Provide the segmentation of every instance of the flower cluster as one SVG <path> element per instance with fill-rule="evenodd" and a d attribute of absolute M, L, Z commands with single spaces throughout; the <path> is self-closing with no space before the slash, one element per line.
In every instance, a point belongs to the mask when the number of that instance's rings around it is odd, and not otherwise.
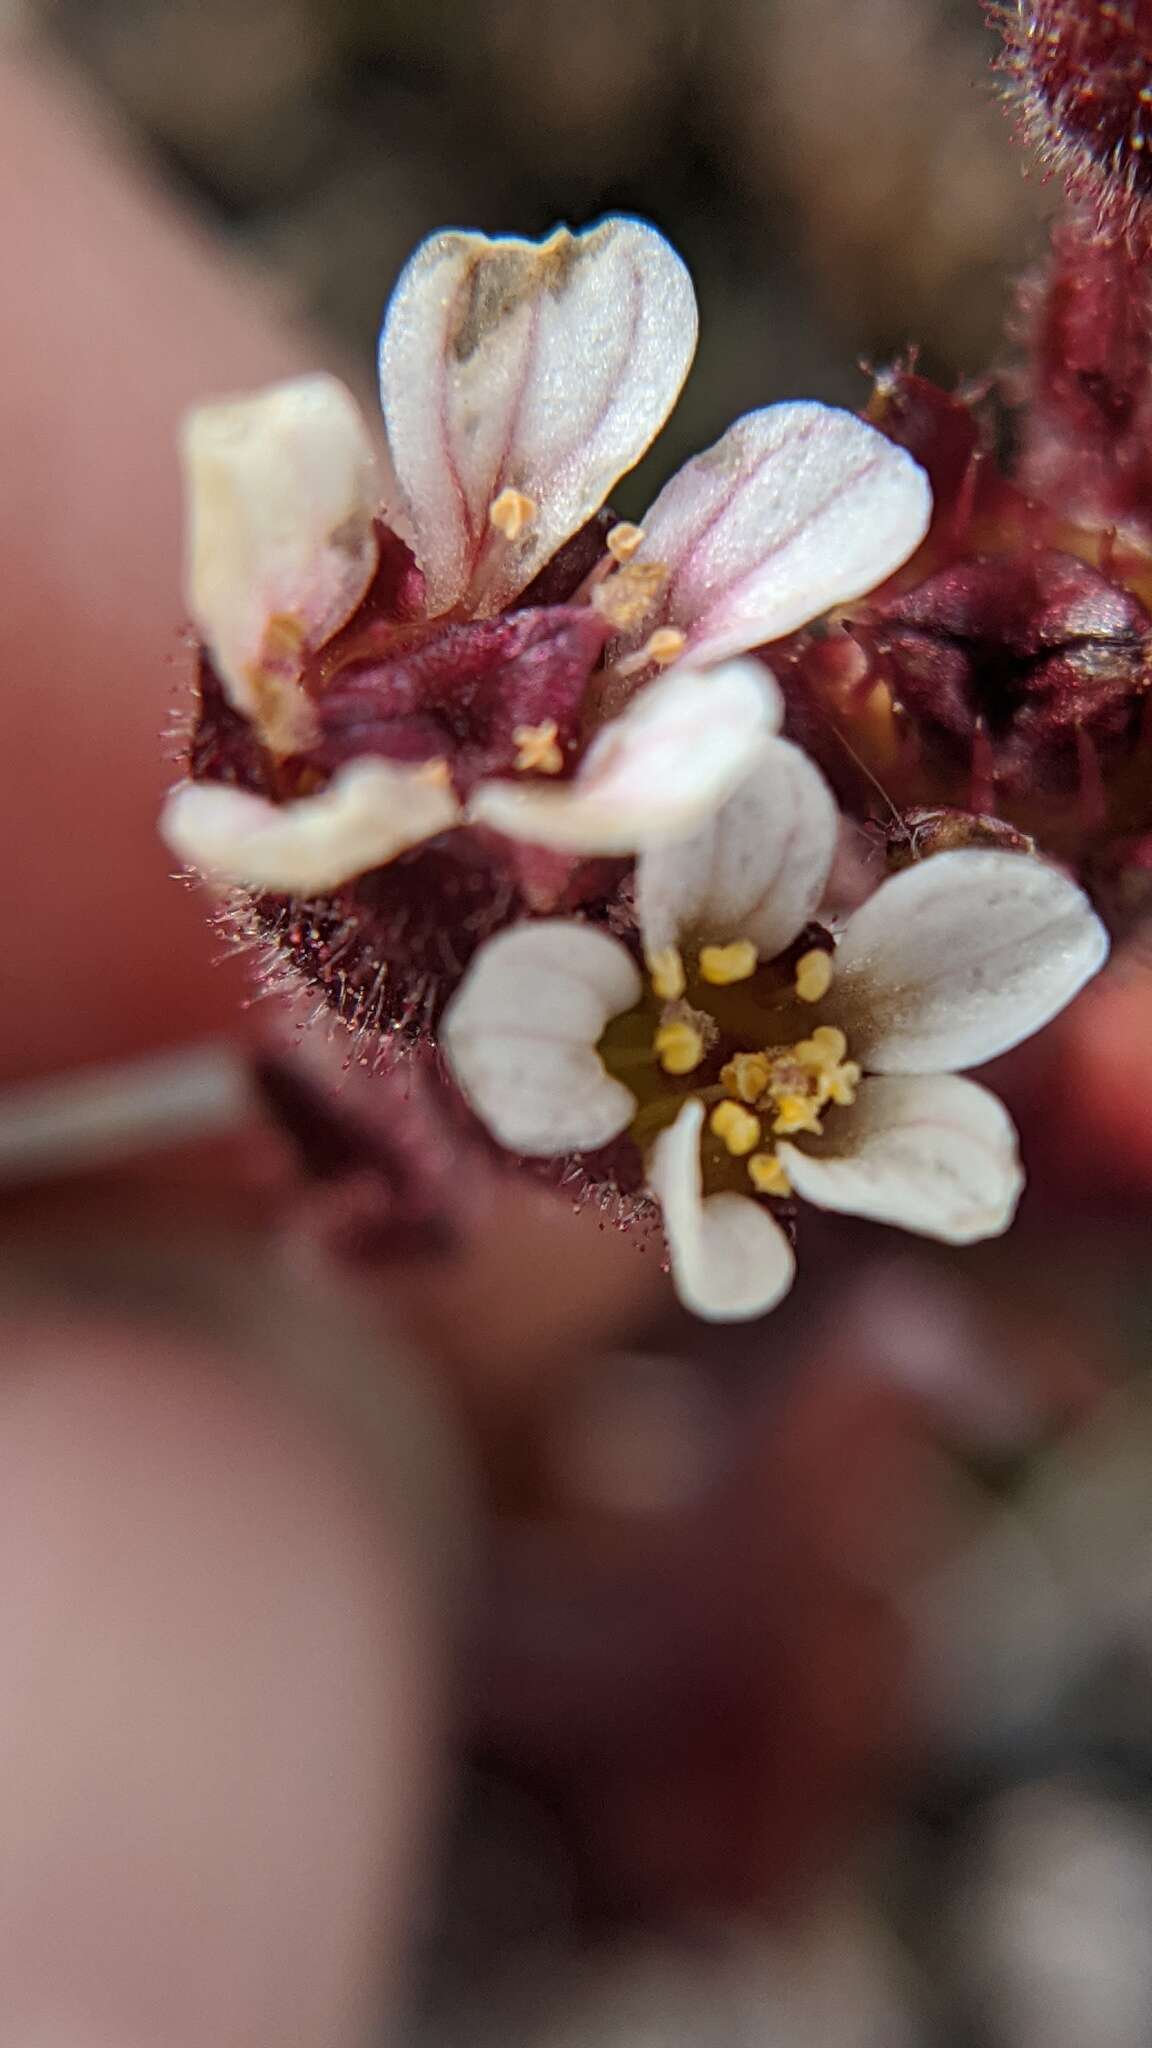
<path fill-rule="evenodd" d="M 604 907 L 638 847 L 693 829 L 732 785 L 765 722 L 764 691 L 718 665 L 869 589 L 909 554 L 928 523 L 928 486 L 915 462 L 850 414 L 819 405 L 777 405 L 749 415 L 669 482 L 639 527 L 603 512 L 605 495 L 643 453 L 673 407 L 695 349 L 696 305 L 684 265 L 658 234 L 634 220 L 610 219 L 580 237 L 559 232 L 540 245 L 450 232 L 425 243 L 402 276 L 381 335 L 380 376 L 387 444 L 379 460 L 352 397 L 333 379 L 318 376 L 194 413 L 185 437 L 190 513 L 187 601 L 204 649 L 191 781 L 171 796 L 163 825 L 170 846 L 200 873 L 242 889 L 254 922 L 350 1022 L 407 1039 L 432 1027 L 476 945 L 525 911 Z M 709 668 L 707 695 L 692 685 Z"/>
<path fill-rule="evenodd" d="M 1029 852 L 963 844 L 895 874 L 844 923 L 827 898 L 840 821 L 831 789 L 809 756 L 780 735 L 784 701 L 757 651 L 776 642 L 795 676 L 800 630 L 878 592 L 933 536 L 927 470 L 892 432 L 818 403 L 778 404 L 747 415 L 671 480 L 638 525 L 614 519 L 604 501 L 671 412 L 694 352 L 697 316 L 688 273 L 661 236 L 637 221 L 611 218 L 579 237 L 560 231 L 541 244 L 447 232 L 423 244 L 400 279 L 381 337 L 382 450 L 342 385 L 320 376 L 198 410 L 187 426 L 189 608 L 202 646 L 189 779 L 168 798 L 162 830 L 182 862 L 232 893 L 231 903 L 343 1020 L 394 1048 L 437 1042 L 463 1095 L 496 1142 L 520 1157 L 563 1158 L 644 1189 L 660 1207 L 678 1291 L 697 1312 L 721 1321 L 765 1312 L 791 1284 L 791 1195 L 964 1243 L 1005 1228 L 1021 1186 L 1012 1126 L 993 1096 L 955 1074 L 1020 1041 L 1064 1005 L 1104 958 L 1104 929 L 1073 881 Z M 923 617 L 889 610 L 888 635 L 925 633 Z"/>
<path fill-rule="evenodd" d="M 877 784 L 900 814 L 945 812 L 950 833 L 961 829 L 953 813 L 977 814 L 967 829 L 983 836 L 988 818 L 1007 822 L 1074 867 L 1115 913 L 1147 912 L 1152 826 L 1152 226 L 1147 118 L 1152 92 L 1152 12 L 1144 0 L 1088 7 L 1071 0 L 990 0 L 987 11 L 1001 30 L 1008 95 L 1046 173 L 1062 176 L 1068 195 L 1053 224 L 1049 258 L 1020 284 L 1015 325 L 1016 361 L 999 376 L 949 395 L 901 363 L 879 374 L 867 417 L 923 463 L 933 482 L 933 521 L 924 542 L 894 580 L 776 655 L 793 721 L 855 813 L 875 815 Z"/>
<path fill-rule="evenodd" d="M 1023 131 L 1048 168 L 1061 172 L 1071 192 L 1120 224 L 1133 224 L 1152 193 L 1152 122 L 1152 11 L 1145 0 L 1105 0 L 1105 4 L 1084 5 L 1075 0 L 988 0 L 985 9 L 1004 37 L 1001 67 Z"/>

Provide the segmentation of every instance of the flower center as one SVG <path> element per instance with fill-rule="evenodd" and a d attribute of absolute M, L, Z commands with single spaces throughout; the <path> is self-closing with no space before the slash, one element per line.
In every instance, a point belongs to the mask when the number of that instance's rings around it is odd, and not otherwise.
<path fill-rule="evenodd" d="M 853 1102 L 861 1068 L 849 1058 L 845 1032 L 820 1014 L 835 981 L 831 941 L 821 932 L 819 945 L 805 939 L 775 960 L 761 964 L 752 941 L 742 940 L 685 951 L 668 947 L 649 958 L 650 991 L 635 1009 L 611 1021 L 598 1048 L 607 1071 L 630 1087 L 638 1105 L 630 1134 L 644 1152 L 693 1095 L 706 1107 L 706 1131 L 702 1159 L 705 1193 L 726 1189 L 772 1196 L 787 1196 L 791 1187 L 772 1140 L 823 1133 L 825 1114 Z"/>

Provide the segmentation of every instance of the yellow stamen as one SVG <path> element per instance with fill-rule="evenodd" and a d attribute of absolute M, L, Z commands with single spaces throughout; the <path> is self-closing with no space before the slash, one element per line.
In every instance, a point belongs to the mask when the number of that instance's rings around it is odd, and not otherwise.
<path fill-rule="evenodd" d="M 733 1157 L 743 1157 L 753 1152 L 761 1139 L 761 1126 L 758 1118 L 734 1101 L 726 1100 L 716 1106 L 709 1119 L 710 1129 L 723 1143 Z"/>
<path fill-rule="evenodd" d="M 318 738 L 315 709 L 299 680 L 307 637 L 299 620 L 289 614 L 277 614 L 268 619 L 258 657 L 246 670 L 252 701 L 252 719 L 270 751 L 279 756 L 305 751 Z"/>
<path fill-rule="evenodd" d="M 850 1106 L 855 1100 L 857 1087 L 861 1078 L 861 1068 L 856 1062 L 844 1062 L 826 1077 L 827 1083 L 827 1099 L 838 1106 Z"/>
<path fill-rule="evenodd" d="M 606 548 L 619 565 L 631 560 L 644 540 L 644 532 L 641 527 L 630 522 L 619 522 L 609 530 L 605 542 Z"/>
<path fill-rule="evenodd" d="M 844 1059 L 847 1049 L 847 1039 L 845 1033 L 837 1027 L 825 1025 L 816 1027 L 809 1042 L 818 1048 L 823 1059 L 836 1063 Z"/>
<path fill-rule="evenodd" d="M 704 1036 L 696 1026 L 681 1018 L 676 1018 L 661 1024 L 656 1030 L 652 1046 L 662 1069 L 671 1075 L 682 1076 L 692 1072 L 700 1064 L 705 1052 Z"/>
<path fill-rule="evenodd" d="M 517 772 L 539 772 L 550 775 L 558 774 L 564 766 L 563 752 L 557 742 L 558 727 L 555 720 L 549 719 L 536 726 L 524 725 L 514 729 L 513 740 L 518 750 L 515 765 Z"/>
<path fill-rule="evenodd" d="M 658 628 L 651 634 L 642 651 L 648 660 L 665 667 L 677 659 L 685 647 L 687 637 L 681 630 L 671 627 Z"/>
<path fill-rule="evenodd" d="M 739 940 L 724 946 L 706 946 L 701 949 L 699 960 L 700 973 L 703 980 L 715 986 L 725 986 L 745 980 L 755 973 L 758 957 L 756 948 L 749 940 Z"/>
<path fill-rule="evenodd" d="M 678 658 L 686 644 L 686 636 L 677 628 L 666 627 L 656 629 L 638 651 L 617 661 L 615 667 L 618 675 L 626 677 L 636 674 L 652 665 L 667 666 Z"/>
<path fill-rule="evenodd" d="M 509 542 L 515 541 L 521 533 L 536 517 L 539 507 L 530 497 L 509 485 L 489 504 L 488 515 L 491 525 Z"/>
<path fill-rule="evenodd" d="M 657 562 L 630 562 L 594 586 L 590 594 L 592 604 L 617 632 L 631 631 L 641 626 L 660 596 L 668 575 L 667 565 Z"/>
<path fill-rule="evenodd" d="M 748 1159 L 747 1170 L 756 1192 L 765 1195 L 786 1196 L 791 1193 L 791 1184 L 782 1164 L 774 1153 L 756 1152 Z"/>
<path fill-rule="evenodd" d="M 811 1003 L 819 1002 L 827 993 L 833 979 L 833 969 L 831 957 L 827 951 L 817 948 L 806 952 L 797 963 L 795 973 L 795 987 L 797 996 L 803 1001 Z"/>
<path fill-rule="evenodd" d="M 776 1101 L 778 1113 L 772 1127 L 774 1134 L 780 1136 L 788 1136 L 803 1132 L 819 1135 L 822 1131 L 817 1102 L 810 1097 L 786 1093 Z"/>
<path fill-rule="evenodd" d="M 721 1069 L 721 1081 L 730 1094 L 749 1104 L 757 1104 L 767 1090 L 771 1076 L 771 1066 L 767 1055 L 759 1053 L 748 1054 L 739 1053 Z"/>
<path fill-rule="evenodd" d="M 830 1101 L 845 1107 L 854 1101 L 856 1087 L 861 1077 L 859 1064 L 843 1059 L 848 1045 L 845 1034 L 836 1027 L 822 1026 L 817 1028 L 809 1039 L 799 1041 L 792 1049 L 792 1058 L 811 1074 L 815 1085 L 817 1105 L 821 1107 Z"/>
<path fill-rule="evenodd" d="M 674 1001 L 683 995 L 686 985 L 686 977 L 683 961 L 678 948 L 672 945 L 656 949 L 647 960 L 651 985 L 656 996 L 665 1001 Z"/>

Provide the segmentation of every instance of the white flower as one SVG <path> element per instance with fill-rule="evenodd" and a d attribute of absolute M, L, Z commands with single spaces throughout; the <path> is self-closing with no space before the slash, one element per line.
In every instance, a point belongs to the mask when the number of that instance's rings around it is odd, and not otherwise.
<path fill-rule="evenodd" d="M 488 1128 L 509 1147 L 533 1157 L 594 1150 L 629 1130 L 646 1151 L 648 1186 L 661 1205 L 675 1283 L 685 1304 L 712 1321 L 753 1317 L 777 1304 L 794 1278 L 790 1241 L 761 1197 L 795 1192 L 818 1206 L 883 1221 L 960 1245 L 1003 1232 L 1023 1187 L 1013 1125 L 998 1099 L 955 1071 L 980 1065 L 1032 1034 L 1061 1009 L 1105 960 L 1107 935 L 1082 892 L 1058 870 L 1029 855 L 981 849 L 946 852 L 891 877 L 850 917 L 837 941 L 799 942 L 823 895 L 836 844 L 836 809 L 818 770 L 787 741 L 767 741 L 758 766 L 709 825 L 690 839 L 642 853 L 637 870 L 637 914 L 652 987 L 646 992 L 627 948 L 599 929 L 558 920 L 519 924 L 482 947 L 445 1017 L 442 1042 L 462 1090 Z"/>
<path fill-rule="evenodd" d="M 370 756 L 354 758 L 320 792 L 278 803 L 222 783 L 186 782 L 169 793 L 160 825 L 169 850 L 210 878 L 286 893 L 307 894 L 329 890 L 462 822 L 487 825 L 511 837 L 577 853 L 624 854 L 682 836 L 714 811 L 757 762 L 762 745 L 779 729 L 783 707 L 777 686 L 761 664 L 745 658 L 724 663 L 706 675 L 681 667 L 645 688 L 621 716 L 601 728 L 569 784 L 487 782 L 479 785 L 466 807 L 456 802 L 442 758 L 414 766 Z"/>
<path fill-rule="evenodd" d="M 377 569 L 377 516 L 410 539 L 423 577 L 428 618 L 485 619 L 516 605 L 537 573 L 598 510 L 617 481 L 638 462 L 673 408 L 696 349 L 697 317 L 691 281 L 679 257 L 652 227 L 616 216 L 577 236 L 561 229 L 541 243 L 455 232 L 434 235 L 417 250 L 400 279 L 381 334 L 380 383 L 388 459 L 373 460 L 371 435 L 348 391 L 321 375 L 195 411 L 184 432 L 189 524 L 186 602 L 230 700 L 277 755 L 306 752 L 315 712 L 301 681 L 305 664 L 356 612 Z M 675 660 L 678 693 L 651 685 L 619 723 L 600 732 L 570 781 L 494 779 L 477 787 L 461 820 L 577 854 L 633 852 L 701 824 L 731 786 L 741 723 L 746 766 L 777 711 L 763 675 L 759 690 L 699 670 L 773 640 L 881 583 L 915 550 L 929 523 L 928 479 L 908 454 L 850 413 L 814 403 L 786 403 L 748 414 L 666 486 L 639 527 L 621 527 L 583 593 L 613 629 L 612 662 L 634 677 Z M 184 860 L 256 887 L 296 888 L 293 854 L 274 876 L 272 804 L 260 797 L 230 813 L 201 785 L 179 791 L 161 829 Z M 331 831 L 327 872 L 339 867 L 347 813 L 321 795 L 292 802 L 311 849 Z M 405 819 L 381 823 L 380 846 L 410 847 L 411 807 L 398 780 Z M 546 737 L 523 764 L 547 757 Z"/>

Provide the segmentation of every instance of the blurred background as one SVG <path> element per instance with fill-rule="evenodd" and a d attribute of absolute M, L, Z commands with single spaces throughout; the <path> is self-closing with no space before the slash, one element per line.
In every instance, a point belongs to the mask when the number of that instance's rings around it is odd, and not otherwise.
<path fill-rule="evenodd" d="M 627 209 L 658 222 L 691 264 L 704 313 L 697 371 L 658 462 L 667 471 L 741 412 L 778 394 L 802 391 L 844 403 L 860 402 L 859 357 L 882 360 L 917 339 L 928 375 L 980 374 L 1000 350 L 1006 279 L 1035 249 L 1045 193 L 1024 181 L 988 76 L 995 43 L 974 0 L 816 0 L 808 7 L 777 0 L 588 0 L 577 9 L 552 0 L 429 0 L 205 0 L 33 0 L 24 8 L 32 31 L 73 59 L 130 124 L 159 176 L 244 258 L 275 279 L 285 305 L 319 323 L 366 375 L 390 284 L 418 240 L 446 223 L 531 235 Z"/>
<path fill-rule="evenodd" d="M 10 479 L 0 531 L 9 820 L 21 880 L 0 1093 L 4 1314 L 119 1332 L 149 1355 L 175 1335 L 302 1403 L 384 1504 L 436 1641 L 435 1792 L 400 1861 L 401 2038 L 416 2048 L 901 2048 L 1125 2048 L 1152 2041 L 1152 1463 L 1148 969 L 1137 952 L 996 1080 L 1020 1120 L 1035 1187 L 1007 1241 L 956 1255 L 852 1224 L 804 1218 L 803 1285 L 768 1325 L 704 1332 L 674 1311 L 655 1258 L 520 1181 L 494 1183 L 447 1247 L 426 1230 L 376 1260 L 347 1256 L 356 1189 L 303 1188 L 248 1079 L 247 1048 L 290 1054 L 304 1076 L 337 1071 L 340 1047 L 245 997 L 197 898 L 171 883 L 151 823 L 170 769 L 158 734 L 184 683 L 172 433 L 189 400 L 324 361 L 368 393 L 380 314 L 401 263 L 425 233 L 447 224 L 534 234 L 624 208 L 654 220 L 689 260 L 702 310 L 700 357 L 672 426 L 617 504 L 624 515 L 743 410 L 787 395 L 863 404 L 862 370 L 917 342 L 924 370 L 947 384 L 1003 362 L 1012 280 L 1041 254 L 1054 193 L 1024 171 L 988 69 L 996 47 L 975 0 L 51 0 L 4 7 L 6 304 L 0 318 Z M 259 1710 L 298 1682 L 291 1660 L 263 1675 Z M 339 1100 L 369 1122 L 371 1079 L 352 1074 Z M 173 2024 L 164 2041 L 266 2039 Z M 217 1869 L 210 1828 L 196 1847 L 210 1889 Z M 0 1979 L 0 2044 L 17 2036 Z M 197 1664 L 190 1713 L 217 1681 Z"/>

